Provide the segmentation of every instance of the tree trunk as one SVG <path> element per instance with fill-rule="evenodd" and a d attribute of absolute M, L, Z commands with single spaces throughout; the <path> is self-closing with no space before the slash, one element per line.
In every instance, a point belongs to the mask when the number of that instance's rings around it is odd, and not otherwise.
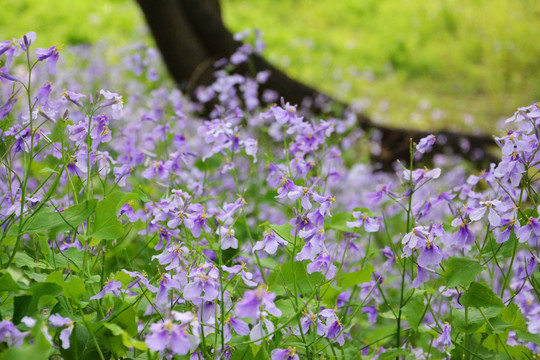
<path fill-rule="evenodd" d="M 214 81 L 213 72 L 213 63 L 222 58 L 229 58 L 242 43 L 234 40 L 233 35 L 225 26 L 222 19 L 219 0 L 137 0 L 142 10 L 169 72 L 179 87 L 192 95 L 198 85 L 209 85 Z M 261 90 L 268 89 L 274 90 L 287 101 L 293 104 L 309 104 L 310 110 L 316 113 L 321 111 L 320 103 L 338 103 L 344 110 L 347 105 L 303 83 L 291 78 L 258 55 L 253 55 L 251 61 L 256 72 L 268 70 L 271 74 L 267 82 L 261 85 Z M 378 155 L 373 156 L 373 160 L 380 163 L 383 169 L 390 169 L 393 162 L 398 159 L 408 162 L 410 139 L 416 142 L 430 133 L 424 131 L 393 128 L 374 124 L 368 117 L 362 114 L 357 114 L 359 126 L 366 130 L 373 130 L 379 134 L 383 151 Z M 469 135 L 443 131 L 434 133 L 439 140 L 445 140 L 445 144 L 437 143 L 435 151 L 447 152 L 462 155 L 484 166 L 490 161 L 495 161 L 494 157 L 489 154 L 488 149 L 495 144 L 491 137 L 483 135 Z M 234 70 L 242 76 L 250 71 L 244 63 Z M 476 158 L 471 158 L 471 154 L 476 154 Z"/>

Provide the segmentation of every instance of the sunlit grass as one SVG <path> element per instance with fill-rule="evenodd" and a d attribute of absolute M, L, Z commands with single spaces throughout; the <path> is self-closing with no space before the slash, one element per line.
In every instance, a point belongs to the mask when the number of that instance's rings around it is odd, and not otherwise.
<path fill-rule="evenodd" d="M 540 2 L 529 0 L 478 0 L 465 2 L 452 0 L 389 0 L 385 1 L 359 0 L 279 0 L 222 0 L 225 21 L 234 32 L 253 27 L 263 30 L 267 44 L 267 55 L 272 62 L 303 81 L 346 101 L 360 101 L 375 119 L 391 124 L 424 127 L 441 127 L 491 130 L 498 120 L 510 115 L 517 105 L 540 100 L 540 90 L 538 58 L 540 51 L 540 30 L 537 24 Z M 59 1 L 0 0 L 3 15 L 0 19 L 0 32 L 4 38 L 19 37 L 31 29 L 38 33 L 38 46 L 94 43 L 102 39 L 116 44 L 129 43 L 140 38 L 143 19 L 134 0 Z"/>

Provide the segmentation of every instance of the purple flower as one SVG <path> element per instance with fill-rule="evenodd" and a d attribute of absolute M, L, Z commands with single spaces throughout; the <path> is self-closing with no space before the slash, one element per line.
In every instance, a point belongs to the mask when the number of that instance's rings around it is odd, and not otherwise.
<path fill-rule="evenodd" d="M 505 226 L 506 226 L 506 228 L 498 233 L 496 240 L 497 243 L 503 243 L 509 240 L 512 231 L 514 231 L 514 235 L 518 232 L 520 228 L 520 224 L 517 220 L 513 219 L 509 220 L 503 219 L 501 223 L 501 228 Z"/>
<path fill-rule="evenodd" d="M 442 260 L 443 254 L 440 248 L 429 240 L 425 240 L 425 246 L 421 250 L 421 252 L 417 259 L 417 262 L 420 267 L 427 267 L 431 265 L 436 265 L 440 264 L 441 260 Z"/>
<path fill-rule="evenodd" d="M 530 240 L 531 236 L 531 231 L 534 235 L 533 238 L 540 236 L 540 224 L 538 220 L 538 219 L 531 217 L 527 220 L 527 223 L 519 229 L 516 233 L 516 235 L 520 243 L 527 242 L 525 241 Z"/>
<path fill-rule="evenodd" d="M 378 231 L 380 225 L 378 219 L 373 217 L 369 217 L 367 213 L 364 213 L 360 211 L 356 211 L 352 214 L 357 220 L 350 222 L 346 222 L 347 226 L 351 228 L 360 228 L 363 226 L 366 232 L 370 232 L 370 233 Z"/>
<path fill-rule="evenodd" d="M 272 339 L 273 335 L 268 336 L 266 335 L 274 332 L 274 327 L 273 323 L 269 320 L 265 318 L 265 313 L 263 313 L 259 322 L 255 325 L 253 327 L 249 334 L 250 340 L 254 342 L 254 344 L 258 345 L 262 342 L 264 337 L 267 337 L 268 339 Z"/>
<path fill-rule="evenodd" d="M 441 335 L 434 341 L 433 345 L 439 349 L 439 350 L 443 352 L 447 349 L 452 345 L 451 332 L 451 325 L 447 323 L 443 323 L 443 331 Z"/>
<path fill-rule="evenodd" d="M 69 349 L 70 345 L 69 339 L 74 328 L 74 324 L 72 320 L 68 318 L 63 317 L 58 314 L 54 314 L 49 317 L 49 325 L 57 327 L 65 327 L 61 332 L 59 337 L 62 342 L 62 349 Z"/>
<path fill-rule="evenodd" d="M 463 248 L 474 243 L 475 237 L 471 230 L 469 229 L 468 225 L 459 218 L 456 218 L 452 223 L 453 227 L 459 224 L 459 228 L 453 235 L 453 241 L 461 248 Z"/>
<path fill-rule="evenodd" d="M 501 222 L 501 218 L 499 214 L 495 210 L 495 208 L 501 206 L 502 202 L 496 200 L 492 201 L 481 201 L 480 203 L 481 207 L 473 209 L 473 211 L 469 214 L 469 218 L 473 221 L 477 221 L 483 218 L 486 212 L 488 212 L 488 219 L 490 224 L 495 227 L 499 226 Z"/>
<path fill-rule="evenodd" d="M 237 249 L 238 247 L 238 239 L 234 237 L 235 231 L 234 233 L 234 229 L 226 227 L 221 227 L 220 230 L 220 243 L 222 250 L 225 250 L 230 248 Z"/>
<path fill-rule="evenodd" d="M 58 60 L 59 56 L 58 48 L 54 46 L 51 47 L 47 49 L 40 48 L 36 49 L 35 54 L 37 58 L 38 61 L 42 61 L 46 60 L 46 61 L 48 68 L 49 74 L 55 74 L 56 72 L 56 64 Z"/>
<path fill-rule="evenodd" d="M 310 274 L 314 272 L 319 272 L 323 274 L 327 278 L 325 279 L 331 280 L 335 275 L 336 268 L 333 264 L 329 253 L 325 250 L 320 253 L 318 257 L 309 264 L 307 266 L 307 272 Z"/>
<path fill-rule="evenodd" d="M 18 99 L 14 98 L 9 100 L 6 103 L 1 106 L 0 107 L 0 120 L 2 120 L 6 118 L 9 113 L 10 113 Z"/>
<path fill-rule="evenodd" d="M 30 31 L 24 35 L 22 39 L 17 40 L 20 44 L 21 48 L 23 51 L 27 51 L 28 49 L 33 43 L 36 39 L 37 37 L 35 32 L 34 31 Z"/>
<path fill-rule="evenodd" d="M 201 204 L 193 204 L 188 208 L 194 212 L 188 216 L 193 224 L 191 228 L 192 235 L 196 238 L 200 238 L 201 228 L 204 228 L 205 232 L 210 232 L 211 230 L 207 224 L 208 219 L 208 215 L 204 208 Z M 183 223 L 187 226 L 189 224 Z"/>
<path fill-rule="evenodd" d="M 235 311 L 236 315 L 241 318 L 250 318 L 253 320 L 258 319 L 261 311 L 266 311 L 271 314 L 278 317 L 281 316 L 281 311 L 275 306 L 274 301 L 276 294 L 268 292 L 266 286 L 260 285 L 254 290 L 249 290 L 245 292 L 243 298 L 236 304 Z"/>
<path fill-rule="evenodd" d="M 214 265 L 207 263 L 209 264 L 203 264 L 191 271 L 189 277 L 191 281 L 185 286 L 183 295 L 185 299 L 194 302 L 200 302 L 201 300 L 210 301 L 214 300 L 219 295 L 219 270 Z"/>
<path fill-rule="evenodd" d="M 274 255 L 279 247 L 283 247 L 287 245 L 287 241 L 278 236 L 273 230 L 269 229 L 264 232 L 263 240 L 257 242 L 253 248 L 253 251 L 263 250 L 270 255 Z"/>
<path fill-rule="evenodd" d="M 8 320 L 0 321 L 0 343 L 6 341 L 8 346 L 19 347 L 21 346 L 25 337 L 29 335 L 29 332 L 22 332 L 16 328 L 12 322 Z"/>
<path fill-rule="evenodd" d="M 298 355 L 297 353 L 296 355 L 296 348 L 290 346 L 286 349 L 276 349 L 271 352 L 271 360 L 298 360 L 300 359 Z"/>
<path fill-rule="evenodd" d="M 419 266 L 418 265 L 417 274 L 416 278 L 413 281 L 412 286 L 413 288 L 417 288 L 425 282 L 429 280 L 430 276 L 429 277 L 429 272 L 425 269 Z"/>
<path fill-rule="evenodd" d="M 421 139 L 416 148 L 417 151 L 423 154 L 431 151 L 432 147 L 435 143 L 436 139 L 435 136 L 431 134 Z"/>
<path fill-rule="evenodd" d="M 111 106 L 112 110 L 112 117 L 115 121 L 121 118 L 123 109 L 123 101 L 121 96 L 116 93 L 101 89 L 100 93 L 105 99 L 110 101 L 100 104 L 100 107 L 106 107 Z"/>
<path fill-rule="evenodd" d="M 111 293 L 116 297 L 120 297 L 121 288 L 122 286 L 121 282 L 112 280 L 112 281 L 107 282 L 107 283 L 99 293 L 90 298 L 90 300 L 95 300 L 103 298 L 107 293 Z"/>
<path fill-rule="evenodd" d="M 196 318 L 193 314 L 188 312 L 184 313 L 173 312 L 173 318 L 166 319 L 150 325 L 150 332 L 146 337 L 145 342 L 150 350 L 162 352 L 168 351 L 173 355 L 186 355 L 188 352 L 196 349 L 200 341 L 197 333 L 193 334 L 188 333 L 191 324 L 194 328 L 198 325 Z"/>
<path fill-rule="evenodd" d="M 243 321 L 239 319 L 237 319 L 233 317 L 229 317 L 225 322 L 224 330 L 224 334 L 225 342 L 228 342 L 231 338 L 231 326 L 237 334 L 242 335 L 248 335 L 250 332 L 249 325 Z"/>
<path fill-rule="evenodd" d="M 239 273 L 241 273 L 242 280 L 243 280 L 246 285 L 252 287 L 257 285 L 257 283 L 253 281 L 252 282 L 253 277 L 253 273 L 249 272 L 244 262 L 243 262 L 239 265 L 235 265 L 231 267 L 225 266 L 227 265 L 222 265 L 222 269 L 227 272 L 231 274 L 227 279 L 228 281 L 233 277 Z"/>

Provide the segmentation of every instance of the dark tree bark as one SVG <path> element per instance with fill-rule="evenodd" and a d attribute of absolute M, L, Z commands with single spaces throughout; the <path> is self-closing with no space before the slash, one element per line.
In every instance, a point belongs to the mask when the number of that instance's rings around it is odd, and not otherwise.
<path fill-rule="evenodd" d="M 233 35 L 225 26 L 222 19 L 219 0 L 137 0 L 142 10 L 169 72 L 179 87 L 192 95 L 194 89 L 200 85 L 210 85 L 213 81 L 213 63 L 221 58 L 230 57 L 242 43 L 234 40 Z M 251 62 L 256 72 L 267 70 L 271 72 L 269 79 L 261 88 L 274 90 L 292 104 L 306 104 L 305 99 L 309 99 L 310 111 L 321 112 L 320 103 L 337 103 L 344 109 L 349 106 L 303 83 L 291 78 L 258 55 L 253 55 Z M 366 130 L 378 130 L 383 151 L 372 159 L 382 164 L 383 169 L 390 169 L 392 163 L 398 159 L 408 161 L 410 140 L 417 141 L 430 133 L 424 131 L 394 128 L 374 124 L 365 114 L 357 114 L 359 126 Z M 487 150 L 495 143 L 491 137 L 483 135 L 469 135 L 443 131 L 434 134 L 440 139 L 445 139 L 445 144 L 437 144 L 435 150 L 463 155 L 470 158 L 470 154 L 476 154 L 477 158 L 472 160 L 484 164 L 494 160 Z M 234 71 L 243 75 L 250 71 L 244 63 Z"/>

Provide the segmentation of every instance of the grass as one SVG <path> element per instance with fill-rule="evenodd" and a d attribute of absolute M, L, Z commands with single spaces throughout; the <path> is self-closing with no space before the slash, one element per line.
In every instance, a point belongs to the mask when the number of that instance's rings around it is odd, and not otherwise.
<path fill-rule="evenodd" d="M 540 2 L 533 0 L 471 0 L 466 2 L 454 0 L 316 0 L 256 0 L 222 0 L 225 22 L 234 32 L 249 28 L 258 28 L 264 31 L 269 59 L 292 75 L 341 99 L 356 103 L 380 122 L 427 128 L 447 128 L 492 131 L 497 121 L 512 114 L 516 107 L 540 100 L 540 90 L 538 58 L 540 51 L 540 30 L 536 20 L 540 14 Z M 143 19 L 133 0 L 62 1 L 58 0 L 0 0 L 3 15 L 0 19 L 0 32 L 4 38 L 19 37 L 30 29 L 38 32 L 39 46 L 93 43 L 103 39 L 118 45 L 138 40 Z"/>

